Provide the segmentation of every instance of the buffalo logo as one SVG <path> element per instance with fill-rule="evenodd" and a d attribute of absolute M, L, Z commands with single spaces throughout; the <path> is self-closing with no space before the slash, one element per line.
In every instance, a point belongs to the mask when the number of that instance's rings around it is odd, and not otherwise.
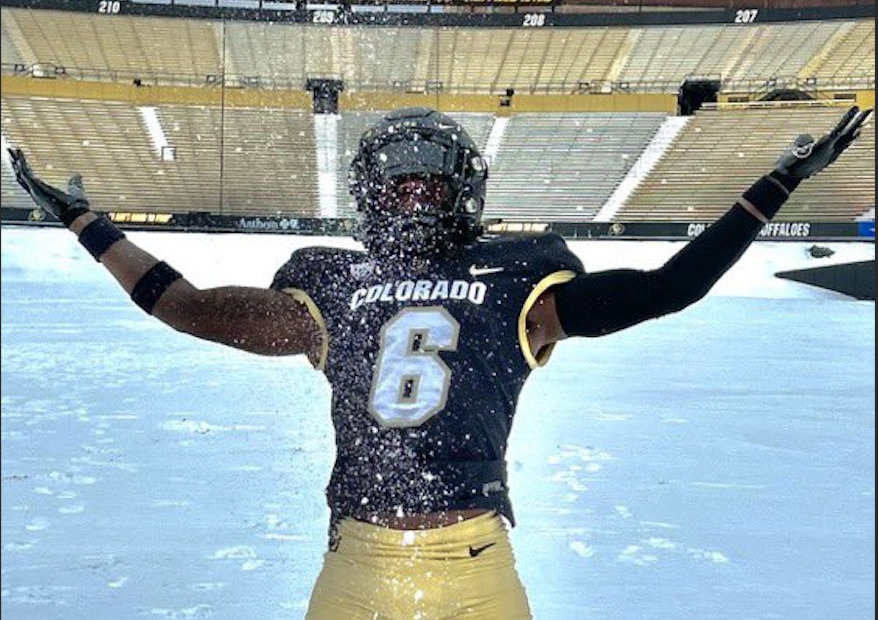
<path fill-rule="evenodd" d="M 371 262 L 366 262 L 353 265 L 350 268 L 351 276 L 357 280 L 362 280 L 367 278 L 373 274 L 375 270 L 375 264 Z"/>

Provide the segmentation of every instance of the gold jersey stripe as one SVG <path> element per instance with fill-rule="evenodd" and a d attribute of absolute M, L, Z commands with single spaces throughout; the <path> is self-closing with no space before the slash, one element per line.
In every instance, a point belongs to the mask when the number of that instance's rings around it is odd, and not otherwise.
<path fill-rule="evenodd" d="M 525 302 L 519 317 L 518 329 L 520 346 L 531 369 L 535 369 L 546 365 L 549 360 L 554 349 L 554 344 L 546 347 L 541 351 L 535 353 L 531 349 L 527 331 L 527 317 L 531 310 L 545 292 L 555 286 L 569 282 L 577 277 L 576 272 L 566 270 L 556 272 L 541 280 L 533 290 Z"/>
<path fill-rule="evenodd" d="M 318 360 L 311 359 L 309 352 L 309 358 L 316 369 L 320 371 L 325 371 L 329 352 L 330 340 L 329 333 L 322 313 L 314 300 L 305 291 L 294 288 L 287 288 L 282 291 L 287 294 L 300 303 L 304 304 L 312 317 L 317 324 L 322 334 L 322 343 L 321 352 Z"/>

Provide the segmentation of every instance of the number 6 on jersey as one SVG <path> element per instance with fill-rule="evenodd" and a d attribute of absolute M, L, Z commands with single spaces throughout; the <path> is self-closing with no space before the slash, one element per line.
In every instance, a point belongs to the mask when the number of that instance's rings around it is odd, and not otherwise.
<path fill-rule="evenodd" d="M 370 401 L 370 412 L 384 427 L 403 428 L 420 426 L 445 408 L 452 376 L 451 371 L 439 355 L 439 351 L 457 351 L 461 325 L 443 308 L 437 307 L 404 309 L 384 326 L 381 336 L 381 347 L 375 371 Z"/>

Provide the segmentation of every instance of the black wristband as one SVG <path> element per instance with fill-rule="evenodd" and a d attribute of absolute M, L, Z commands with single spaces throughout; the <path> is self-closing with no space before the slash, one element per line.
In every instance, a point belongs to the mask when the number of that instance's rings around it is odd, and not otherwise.
<path fill-rule="evenodd" d="M 790 187 L 778 178 L 770 175 L 760 178 L 742 197 L 757 208 L 768 220 L 772 219 L 788 200 L 796 184 L 792 183 L 794 187 Z"/>
<path fill-rule="evenodd" d="M 69 228 L 76 219 L 90 210 L 85 207 L 75 207 L 62 211 L 58 217 L 63 224 L 68 228 Z"/>
<path fill-rule="evenodd" d="M 131 299 L 148 314 L 152 314 L 153 308 L 171 285 L 183 276 L 163 261 L 158 263 L 145 273 L 136 284 L 131 294 Z"/>
<path fill-rule="evenodd" d="M 778 181 L 779 181 L 790 194 L 796 190 L 802 182 L 802 179 L 798 179 L 784 173 L 779 170 L 774 170 L 769 176 Z"/>
<path fill-rule="evenodd" d="M 79 236 L 79 241 L 98 262 L 102 255 L 113 245 L 117 242 L 126 238 L 125 234 L 116 227 L 108 220 L 108 219 L 100 217 L 87 225 L 82 231 Z"/>

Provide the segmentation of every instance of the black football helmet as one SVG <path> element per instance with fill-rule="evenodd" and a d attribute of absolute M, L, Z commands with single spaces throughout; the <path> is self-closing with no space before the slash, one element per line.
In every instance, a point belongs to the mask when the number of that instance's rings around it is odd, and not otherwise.
<path fill-rule="evenodd" d="M 373 254 L 388 256 L 426 255 L 444 252 L 451 248 L 473 243 L 483 232 L 482 218 L 484 209 L 488 175 L 488 167 L 476 144 L 460 124 L 448 116 L 430 108 L 406 108 L 391 112 L 362 136 L 358 152 L 351 165 L 349 179 L 351 192 L 355 199 L 360 218 L 359 238 Z M 399 208 L 405 199 L 395 192 L 397 186 L 413 178 L 433 183 L 441 182 L 444 186 L 441 192 L 426 191 L 422 201 L 426 206 L 415 209 Z"/>

